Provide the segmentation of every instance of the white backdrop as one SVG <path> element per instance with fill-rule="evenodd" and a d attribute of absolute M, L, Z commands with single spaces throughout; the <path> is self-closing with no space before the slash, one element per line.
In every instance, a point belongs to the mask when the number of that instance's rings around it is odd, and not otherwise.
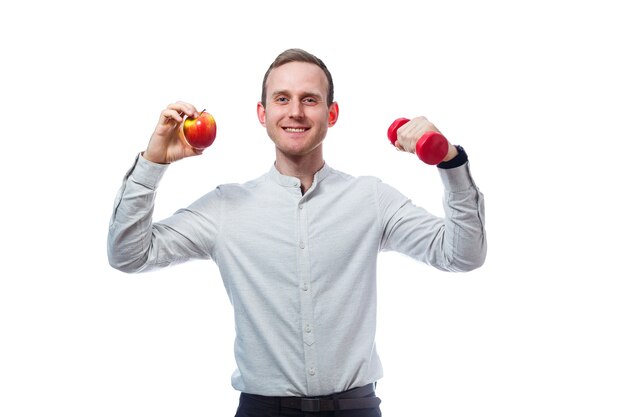
<path fill-rule="evenodd" d="M 624 14 L 612 1 L 419 1 L 339 2 L 250 1 L 110 2 L 6 2 L 0 7 L 2 160 L 2 236 L 0 294 L 0 416 L 233 416 L 238 395 L 230 386 L 233 341 L 232 312 L 214 263 L 196 262 L 149 274 L 126 275 L 107 266 L 106 233 L 115 194 L 136 153 L 144 149 L 161 110 L 172 101 L 185 100 L 211 112 L 218 122 L 218 140 L 202 157 L 185 160 L 170 167 L 159 191 L 155 218 L 163 218 L 221 183 L 246 181 L 267 171 L 273 160 L 273 148 L 255 114 L 263 73 L 277 54 L 290 47 L 304 48 L 324 59 L 334 76 L 341 117 L 324 142 L 327 163 L 347 173 L 376 175 L 439 215 L 442 188 L 435 169 L 389 147 L 385 130 L 396 117 L 426 115 L 453 141 L 467 148 L 474 176 L 486 198 L 489 251 L 485 267 L 469 274 L 445 274 L 391 253 L 380 255 L 379 349 L 386 373 L 378 388 L 384 416 L 626 416 L 626 286 L 622 264 L 624 248 L 623 178 L 625 96 Z"/>

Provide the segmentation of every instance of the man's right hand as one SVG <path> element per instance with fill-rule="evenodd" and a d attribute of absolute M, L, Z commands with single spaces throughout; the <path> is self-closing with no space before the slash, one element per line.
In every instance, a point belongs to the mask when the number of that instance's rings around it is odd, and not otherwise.
<path fill-rule="evenodd" d="M 151 162 L 163 164 L 168 164 L 187 157 L 201 155 L 203 150 L 195 149 L 188 145 L 184 139 L 181 126 L 185 115 L 188 117 L 198 117 L 199 114 L 196 108 L 191 104 L 180 101 L 169 105 L 166 109 L 162 111 L 157 125 L 151 137 L 147 148 L 143 153 L 143 157 Z"/>

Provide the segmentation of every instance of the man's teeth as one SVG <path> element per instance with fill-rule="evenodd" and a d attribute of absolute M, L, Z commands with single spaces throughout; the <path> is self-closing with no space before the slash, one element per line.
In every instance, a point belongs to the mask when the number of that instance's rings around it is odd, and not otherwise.
<path fill-rule="evenodd" d="M 290 128 L 288 127 L 284 129 L 289 132 L 303 132 L 307 129 L 303 128 Z"/>

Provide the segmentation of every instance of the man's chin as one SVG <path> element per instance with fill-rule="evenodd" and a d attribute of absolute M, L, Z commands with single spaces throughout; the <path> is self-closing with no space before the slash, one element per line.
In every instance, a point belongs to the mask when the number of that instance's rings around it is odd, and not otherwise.
<path fill-rule="evenodd" d="M 321 154 L 321 144 L 313 148 L 307 147 L 282 147 L 276 146 L 276 151 L 284 155 L 293 158 L 301 158 L 308 157 L 314 155 L 318 152 Z"/>

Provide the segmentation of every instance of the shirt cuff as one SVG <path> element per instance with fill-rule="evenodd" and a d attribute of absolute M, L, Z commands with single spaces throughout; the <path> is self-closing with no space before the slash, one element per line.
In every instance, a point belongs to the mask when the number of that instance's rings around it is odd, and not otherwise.
<path fill-rule="evenodd" d="M 134 166 L 129 171 L 129 176 L 134 182 L 142 185 L 152 190 L 156 190 L 169 164 L 160 164 L 149 161 L 143 157 L 142 153 L 139 153 L 136 158 Z"/>
<path fill-rule="evenodd" d="M 456 157 L 444 163 L 437 165 L 446 164 L 439 172 L 445 189 L 452 192 L 458 192 L 467 190 L 476 187 L 470 171 L 467 155 L 461 146 L 456 146 L 460 153 Z"/>

